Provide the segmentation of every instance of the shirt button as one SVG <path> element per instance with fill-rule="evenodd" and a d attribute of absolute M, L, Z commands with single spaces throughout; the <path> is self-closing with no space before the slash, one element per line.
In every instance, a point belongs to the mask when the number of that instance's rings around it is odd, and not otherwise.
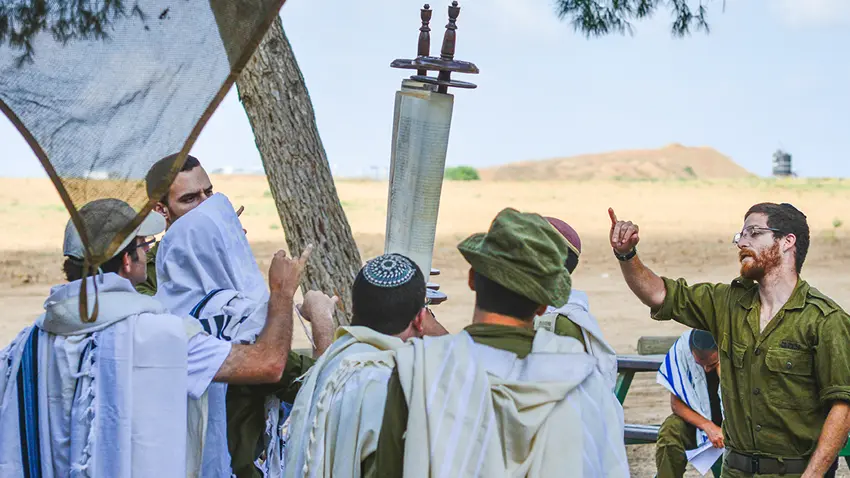
<path fill-rule="evenodd" d="M 755 429 L 757 433 L 758 432 L 762 429 L 761 425 L 756 425 Z"/>
<path fill-rule="evenodd" d="M 789 360 L 786 364 L 786 369 L 789 369 L 789 371 L 792 367 L 792 362 L 790 361 Z"/>
<path fill-rule="evenodd" d="M 755 355 L 758 356 L 760 355 L 761 351 L 761 349 L 760 348 L 756 348 L 754 352 Z"/>
<path fill-rule="evenodd" d="M 755 388 L 753 391 L 754 395 L 758 395 L 760 394 L 760 390 L 759 388 Z"/>

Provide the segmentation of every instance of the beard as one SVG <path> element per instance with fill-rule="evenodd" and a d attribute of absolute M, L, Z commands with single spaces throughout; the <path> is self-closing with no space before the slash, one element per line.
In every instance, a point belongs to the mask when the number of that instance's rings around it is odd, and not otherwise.
<path fill-rule="evenodd" d="M 779 243 L 775 242 L 771 247 L 760 254 L 756 254 L 753 250 L 741 250 L 739 253 L 739 261 L 741 261 L 741 267 L 740 272 L 741 276 L 747 279 L 758 281 L 764 278 L 766 274 L 779 267 L 781 263 L 781 259 Z M 747 263 L 743 263 L 743 260 L 749 256 L 752 260 Z"/>

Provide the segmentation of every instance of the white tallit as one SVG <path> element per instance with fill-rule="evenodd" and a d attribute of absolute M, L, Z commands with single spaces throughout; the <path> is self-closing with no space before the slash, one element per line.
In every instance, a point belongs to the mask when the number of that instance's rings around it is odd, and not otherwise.
<path fill-rule="evenodd" d="M 382 334 L 361 326 L 342 326 L 335 333 L 336 339 L 309 371 L 297 396 L 289 422 L 286 441 L 284 473 L 285 477 L 338 477 L 359 478 L 363 459 L 375 451 L 382 422 L 388 382 L 394 363 L 390 351 L 404 345 L 399 338 Z"/>
<path fill-rule="evenodd" d="M 510 352 L 474 343 L 468 333 L 411 340 L 409 345 L 395 351 L 400 380 L 409 409 L 404 456 L 404 477 L 409 478 L 468 476 L 493 478 L 512 477 L 628 477 L 629 473 L 623 437 L 623 415 L 621 407 L 595 366 L 595 359 L 584 352 L 580 342 L 570 337 L 561 337 L 540 329 L 535 336 L 531 354 L 522 360 Z"/>
<path fill-rule="evenodd" d="M 588 352 L 597 359 L 597 368 L 610 386 L 611 390 L 615 389 L 618 372 L 617 355 L 613 348 L 605 339 L 597 320 L 589 311 L 589 301 L 586 293 L 572 288 L 567 304 L 559 308 L 549 307 L 544 315 L 536 317 L 534 322 L 536 330 L 542 328 L 554 333 L 558 316 L 563 316 L 580 327 Z"/>
<path fill-rule="evenodd" d="M 219 339 L 239 343 L 252 343 L 263 328 L 266 319 L 269 295 L 265 280 L 258 266 L 233 206 L 224 194 L 216 193 L 197 207 L 175 221 L 167 231 L 158 247 L 156 263 L 158 288 L 155 297 L 174 314 L 196 316 L 204 330 Z M 227 442 L 226 383 L 212 383 L 207 391 L 208 409 L 206 440 L 203 449 L 203 477 L 208 478 L 228 477 L 232 473 Z M 279 398 L 268 396 L 266 406 L 269 414 L 268 419 L 276 423 L 280 408 Z M 280 455 L 276 424 L 270 429 L 275 434 L 270 443 L 273 463 Z M 271 470 L 279 469 L 279 460 L 276 465 L 272 464 Z M 275 471 L 269 476 L 278 476 Z"/>
<path fill-rule="evenodd" d="M 688 406 L 708 420 L 712 420 L 706 375 L 703 367 L 697 364 L 690 349 L 689 341 L 692 330 L 688 330 L 679 337 L 668 352 L 656 376 L 657 383 L 663 386 Z M 697 447 L 703 445 L 708 439 L 707 434 L 697 427 L 696 432 Z M 718 384 L 718 397 L 720 397 L 719 386 Z"/>
<path fill-rule="evenodd" d="M 113 273 L 87 279 L 89 298 L 94 296 L 93 280 L 98 280 L 99 314 L 95 323 L 82 323 L 79 316 L 78 299 L 80 281 L 54 287 L 45 304 L 45 313 L 0 353 L 0 476 L 22 476 L 23 461 L 19 411 L 28 410 L 33 418 L 29 430 L 38 434 L 39 456 L 27 460 L 38 468 L 42 477 L 176 478 L 185 476 L 186 444 L 187 337 L 182 319 L 167 314 L 158 302 L 136 292 L 130 282 Z M 19 401 L 21 383 L 35 386 L 34 400 Z M 18 380 L 19 371 L 27 376 L 24 383 Z M 89 300 L 89 314 L 95 302 Z"/>

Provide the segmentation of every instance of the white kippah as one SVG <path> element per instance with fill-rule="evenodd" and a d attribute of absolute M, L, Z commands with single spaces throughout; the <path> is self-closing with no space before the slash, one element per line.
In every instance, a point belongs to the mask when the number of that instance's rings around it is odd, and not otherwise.
<path fill-rule="evenodd" d="M 393 288 L 404 284 L 411 280 L 415 274 L 415 268 L 413 264 L 409 259 L 402 255 L 393 253 L 394 254 L 386 254 L 375 258 L 367 262 L 363 270 L 363 275 L 366 281 L 375 286 L 385 288 Z"/>

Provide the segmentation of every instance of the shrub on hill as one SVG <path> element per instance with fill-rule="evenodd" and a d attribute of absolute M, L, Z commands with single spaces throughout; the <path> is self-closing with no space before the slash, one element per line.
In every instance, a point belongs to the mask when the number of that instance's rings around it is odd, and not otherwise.
<path fill-rule="evenodd" d="M 447 180 L 465 181 L 478 180 L 481 179 L 476 169 L 469 166 L 459 166 L 453 167 L 446 168 L 444 176 Z"/>

